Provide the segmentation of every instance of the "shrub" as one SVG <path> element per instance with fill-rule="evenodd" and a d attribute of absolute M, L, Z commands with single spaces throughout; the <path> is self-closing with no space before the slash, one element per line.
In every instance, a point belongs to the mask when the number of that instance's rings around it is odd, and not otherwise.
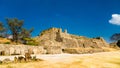
<path fill-rule="evenodd" d="M 119 48 L 120 46 L 120 40 L 118 40 L 117 45 Z"/>
<path fill-rule="evenodd" d="M 35 45 L 35 43 L 33 42 L 30 42 L 26 43 L 26 45 Z"/>
<path fill-rule="evenodd" d="M 6 42 L 3 44 L 10 44 L 10 42 Z"/>
<path fill-rule="evenodd" d="M 25 58 L 23 56 L 19 56 L 18 59 L 19 60 L 15 60 L 13 61 L 21 62 L 25 62 Z M 17 58 L 16 57 L 16 59 L 17 59 Z"/>
<path fill-rule="evenodd" d="M 30 53 L 25 53 L 25 59 L 26 61 L 30 61 L 32 58 Z"/>
<path fill-rule="evenodd" d="M 0 59 L 0 64 L 2 64 L 2 61 Z"/>
<path fill-rule="evenodd" d="M 38 45 L 38 41 L 37 43 L 36 40 L 31 38 L 24 38 L 25 44 L 28 45 Z"/>

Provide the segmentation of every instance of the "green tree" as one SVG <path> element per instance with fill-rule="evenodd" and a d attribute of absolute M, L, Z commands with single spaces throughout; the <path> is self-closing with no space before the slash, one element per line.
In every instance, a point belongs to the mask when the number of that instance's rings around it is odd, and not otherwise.
<path fill-rule="evenodd" d="M 23 43 L 29 45 L 38 45 L 38 42 L 33 38 L 31 38 L 31 33 L 32 33 L 34 29 L 32 28 L 29 30 L 28 30 L 24 28 L 23 27 L 20 35 L 22 44 Z"/>
<path fill-rule="evenodd" d="M 0 22 L 0 37 L 4 37 L 2 36 L 6 34 L 4 34 L 6 30 L 6 29 L 3 24 L 4 23 Z"/>
<path fill-rule="evenodd" d="M 12 40 L 17 43 L 18 43 L 19 37 L 20 32 L 21 32 L 24 21 L 22 20 L 18 20 L 17 18 L 9 19 L 7 17 L 7 23 L 10 30 L 12 34 L 13 38 Z"/>
<path fill-rule="evenodd" d="M 117 46 L 120 47 L 120 40 L 117 41 Z"/>
<path fill-rule="evenodd" d="M 116 33 L 114 34 L 109 38 L 113 41 L 117 41 L 120 40 L 120 33 Z"/>
<path fill-rule="evenodd" d="M 24 28 L 22 28 L 21 32 L 20 36 L 21 34 L 21 38 L 30 38 L 31 37 L 31 33 L 32 33 L 34 29 L 32 28 L 29 30 L 28 30 Z"/>
<path fill-rule="evenodd" d="M 109 38 L 113 41 L 116 42 L 117 46 L 120 47 L 120 33 L 116 33 L 114 34 Z"/>
<path fill-rule="evenodd" d="M 24 21 L 23 20 L 19 20 L 16 18 L 12 18 L 14 19 L 7 19 L 7 23 L 10 31 L 11 31 L 13 38 L 12 40 L 17 43 L 19 42 L 20 43 L 25 43 L 26 45 L 27 42 L 32 40 L 33 41 L 31 38 L 31 33 L 33 32 L 33 28 L 32 28 L 29 30 L 28 30 L 25 28 L 23 28 Z"/>
<path fill-rule="evenodd" d="M 21 41 L 24 43 L 28 42 L 30 40 L 25 40 L 27 39 L 31 39 L 31 33 L 32 33 L 34 29 L 32 28 L 29 30 L 28 30 L 24 28 L 22 28 L 21 32 L 19 38 L 20 36 Z"/>

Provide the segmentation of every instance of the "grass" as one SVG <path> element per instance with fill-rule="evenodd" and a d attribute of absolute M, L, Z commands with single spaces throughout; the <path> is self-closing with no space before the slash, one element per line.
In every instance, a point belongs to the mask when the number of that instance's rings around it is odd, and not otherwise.
<path fill-rule="evenodd" d="M 114 59 L 107 61 L 110 63 L 115 64 L 120 66 L 120 58 L 112 58 Z"/>
<path fill-rule="evenodd" d="M 9 65 L 5 68 L 16 68 L 14 67 L 10 65 Z"/>
<path fill-rule="evenodd" d="M 11 43 L 11 40 L 10 40 L 6 38 L 1 38 L 0 36 L 0 43 L 3 44 L 7 44 Z"/>

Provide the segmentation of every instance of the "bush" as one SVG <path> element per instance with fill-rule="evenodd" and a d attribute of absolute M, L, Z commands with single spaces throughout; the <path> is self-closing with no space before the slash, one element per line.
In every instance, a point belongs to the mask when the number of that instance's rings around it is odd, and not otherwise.
<path fill-rule="evenodd" d="M 26 45 L 37 45 L 37 44 L 33 42 L 30 42 L 26 43 Z"/>
<path fill-rule="evenodd" d="M 39 44 L 35 41 L 29 41 L 25 44 L 28 45 L 32 45 L 37 46 Z"/>
<path fill-rule="evenodd" d="M 2 61 L 0 59 L 0 64 L 2 64 Z"/>
<path fill-rule="evenodd" d="M 38 41 L 37 43 L 36 40 L 31 38 L 24 38 L 24 41 L 26 41 L 25 44 L 28 45 L 38 45 Z"/>
<path fill-rule="evenodd" d="M 120 40 L 118 40 L 117 45 L 119 48 L 120 46 Z"/>
<path fill-rule="evenodd" d="M 3 44 L 10 44 L 10 42 L 6 42 Z"/>

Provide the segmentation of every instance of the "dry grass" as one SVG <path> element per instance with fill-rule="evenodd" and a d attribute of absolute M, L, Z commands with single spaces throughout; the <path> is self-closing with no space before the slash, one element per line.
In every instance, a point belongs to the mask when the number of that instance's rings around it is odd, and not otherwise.
<path fill-rule="evenodd" d="M 45 61 L 34 62 L 24 63 L 18 63 L 14 64 L 16 63 L 8 64 L 0 65 L 0 68 L 120 68 L 120 51 L 115 51 L 113 52 L 104 52 L 100 53 L 88 54 L 84 54 L 80 55 L 76 54 L 72 55 L 71 54 L 55 55 L 51 55 L 47 56 L 49 55 L 44 55 L 43 57 L 39 57 L 41 58 L 45 60 Z"/>
<path fill-rule="evenodd" d="M 12 42 L 8 39 L 4 38 L 0 38 L 0 44 L 3 44 L 7 42 Z"/>

